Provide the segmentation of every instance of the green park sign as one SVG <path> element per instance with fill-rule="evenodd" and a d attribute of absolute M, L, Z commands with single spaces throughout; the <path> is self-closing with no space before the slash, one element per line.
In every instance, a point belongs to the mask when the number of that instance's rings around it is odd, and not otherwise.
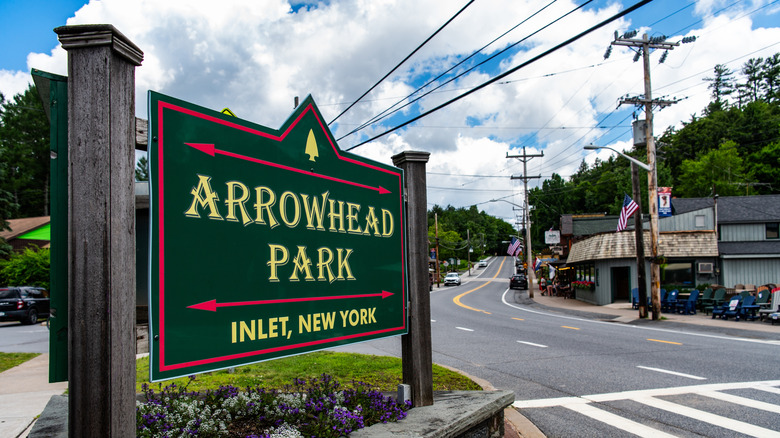
<path fill-rule="evenodd" d="M 357 342 L 406 333 L 408 292 L 403 170 L 341 151 L 311 97 L 307 97 L 278 131 L 156 93 L 149 92 L 149 156 L 151 181 L 150 308 L 150 375 L 154 381 L 230 367 Z"/>

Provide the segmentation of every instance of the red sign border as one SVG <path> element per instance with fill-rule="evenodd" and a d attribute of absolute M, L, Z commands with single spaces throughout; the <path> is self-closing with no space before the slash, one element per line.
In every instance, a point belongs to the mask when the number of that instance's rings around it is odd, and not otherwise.
<path fill-rule="evenodd" d="M 160 206 L 157 213 L 158 219 L 159 249 L 158 261 L 159 265 L 159 303 L 158 314 L 159 322 L 158 329 L 159 333 L 158 364 L 160 372 L 201 365 L 205 365 L 281 351 L 290 350 L 344 340 L 359 338 L 399 330 L 405 330 L 407 326 L 407 282 L 402 280 L 402 322 L 400 326 L 374 331 L 283 346 L 173 364 L 165 364 L 165 278 L 164 253 L 165 243 L 163 207 L 164 203 L 163 190 L 164 186 L 163 157 L 164 146 L 163 142 L 164 110 L 168 109 L 255 135 L 281 143 L 308 112 L 312 113 L 338 159 L 353 164 L 390 174 L 397 175 L 398 179 L 399 206 L 402 238 L 401 256 L 404 261 L 405 239 L 405 222 L 403 200 L 403 181 L 401 169 L 397 172 L 341 155 L 328 129 L 321 119 L 312 102 L 308 103 L 286 130 L 279 136 L 274 135 L 212 116 L 162 100 L 162 95 L 158 95 L 158 132 L 157 164 L 159 189 L 155 191 Z M 406 266 L 402 262 L 402 279 L 406 278 L 405 270 Z"/>

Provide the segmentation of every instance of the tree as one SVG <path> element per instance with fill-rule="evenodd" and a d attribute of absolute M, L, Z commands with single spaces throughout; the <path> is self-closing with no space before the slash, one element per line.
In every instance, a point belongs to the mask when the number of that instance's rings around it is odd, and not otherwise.
<path fill-rule="evenodd" d="M 463 249 L 462 247 L 462 238 L 454 231 L 443 230 L 440 228 L 438 232 L 438 247 L 440 252 L 439 257 L 439 261 L 446 261 L 451 258 L 459 258 L 458 252 Z M 430 245 L 431 249 L 436 247 L 436 237 L 435 228 L 430 228 L 428 232 Z"/>
<path fill-rule="evenodd" d="M 712 91 L 712 102 L 708 108 L 707 112 L 710 113 L 714 111 L 725 109 L 727 102 L 727 98 L 733 93 L 735 85 L 734 83 L 733 72 L 723 64 L 717 64 L 714 68 L 714 74 L 712 78 L 704 78 L 704 80 L 710 82 L 708 86 Z"/>
<path fill-rule="evenodd" d="M 751 155 L 749 162 L 751 163 L 750 176 L 750 181 L 760 182 L 756 189 L 759 194 L 765 194 L 776 193 L 780 191 L 780 140 L 766 146 L 759 151 Z"/>
<path fill-rule="evenodd" d="M 40 100 L 33 84 L 25 92 L 15 96 L 12 101 L 3 101 L 0 117 L 0 171 L 2 175 L 0 182 L 0 190 L 10 193 L 13 203 L 18 205 L 18 209 L 15 213 L 15 217 L 27 217 L 48 215 L 49 193 L 49 171 L 50 159 L 49 126 Z"/>
<path fill-rule="evenodd" d="M 763 58 L 751 58 L 743 65 L 742 72 L 745 77 L 746 81 L 744 84 L 746 95 L 749 99 L 750 102 L 756 101 L 759 96 L 759 91 L 762 74 L 762 68 Z"/>
<path fill-rule="evenodd" d="M 149 172 L 148 161 L 146 156 L 142 156 L 136 164 L 135 173 L 135 181 L 149 181 Z"/>
<path fill-rule="evenodd" d="M 732 141 L 726 141 L 718 149 L 710 151 L 695 160 L 686 160 L 682 163 L 681 170 L 679 192 L 683 197 L 703 197 L 717 194 L 721 196 L 738 195 L 743 193 L 740 186 L 747 183 L 743 170 L 743 162 L 737 150 L 737 144 Z"/>
<path fill-rule="evenodd" d="M 761 80 L 761 89 L 763 92 L 763 98 L 768 102 L 776 102 L 780 94 L 780 53 L 777 53 L 772 56 L 765 59 L 762 67 Z"/>

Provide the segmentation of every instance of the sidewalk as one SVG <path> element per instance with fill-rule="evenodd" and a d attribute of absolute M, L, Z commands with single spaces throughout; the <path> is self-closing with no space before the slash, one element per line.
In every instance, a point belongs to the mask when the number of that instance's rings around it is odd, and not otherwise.
<path fill-rule="evenodd" d="M 41 414 L 52 396 L 62 394 L 67 388 L 67 382 L 48 383 L 48 354 L 43 354 L 20 365 L 0 373 L 0 437 L 9 438 L 26 437 L 37 416 Z"/>
<path fill-rule="evenodd" d="M 580 314 L 585 317 L 599 317 L 621 323 L 634 323 L 646 325 L 654 324 L 659 328 L 678 328 L 680 324 L 698 327 L 705 330 L 713 330 L 720 334 L 725 330 L 734 335 L 740 335 L 732 330 L 745 331 L 752 331 L 778 335 L 777 339 L 780 339 L 780 325 L 773 325 L 766 321 L 736 321 L 732 319 L 724 320 L 718 318 L 713 319 L 711 315 L 706 315 L 702 312 L 698 312 L 694 315 L 684 315 L 676 313 L 661 313 L 662 320 L 656 321 L 639 319 L 639 311 L 631 308 L 630 302 L 619 302 L 603 306 L 598 306 L 574 299 L 565 299 L 561 297 L 542 296 L 540 292 L 535 291 L 532 301 L 538 305 L 557 311 L 574 314 Z"/>

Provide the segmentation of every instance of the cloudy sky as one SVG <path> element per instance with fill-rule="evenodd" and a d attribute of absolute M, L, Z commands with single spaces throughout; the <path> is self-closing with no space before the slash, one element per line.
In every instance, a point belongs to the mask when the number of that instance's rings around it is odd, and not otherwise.
<path fill-rule="evenodd" d="M 465 6 L 469 6 L 368 95 L 330 125 L 342 149 L 349 149 L 528 61 L 635 4 L 636 0 L 609 1 L 567 0 L 417 0 L 356 0 L 309 2 L 274 0 L 91 0 L 0 0 L 0 91 L 8 99 L 27 88 L 31 68 L 66 75 L 67 59 L 52 29 L 61 25 L 110 23 L 142 49 L 145 58 L 136 75 L 137 116 L 147 118 L 146 91 L 153 90 L 216 110 L 228 107 L 240 117 L 273 128 L 279 127 L 292 111 L 294 98 L 311 94 L 328 122 L 336 117 Z M 780 2 L 776 0 L 654 0 L 636 11 L 403 128 L 351 151 L 389 164 L 391 156 L 403 150 L 429 151 L 428 205 L 473 206 L 513 223 L 515 218 L 511 203 L 488 201 L 498 198 L 522 205 L 522 183 L 509 177 L 522 175 L 522 164 L 506 154 L 545 154 L 528 162 L 528 175 L 570 177 L 583 159 L 593 163 L 597 154 L 581 148 L 590 143 L 624 150 L 630 146 L 632 117 L 644 117 L 643 112 L 617 102 L 624 96 L 644 93 L 642 67 L 629 48 L 615 46 L 609 59 L 602 58 L 615 33 L 635 30 L 676 42 L 687 36 L 697 36 L 696 42 L 677 46 L 660 65 L 661 50 L 651 53 L 653 97 L 677 98 L 681 101 L 655 114 L 655 134 L 700 114 L 711 98 L 705 80 L 717 63 L 738 71 L 746 60 L 780 52 Z M 414 97 L 440 87 L 384 119 L 371 121 L 376 116 L 411 101 L 407 96 L 434 80 Z M 369 126 L 349 134 L 368 121 Z"/>

